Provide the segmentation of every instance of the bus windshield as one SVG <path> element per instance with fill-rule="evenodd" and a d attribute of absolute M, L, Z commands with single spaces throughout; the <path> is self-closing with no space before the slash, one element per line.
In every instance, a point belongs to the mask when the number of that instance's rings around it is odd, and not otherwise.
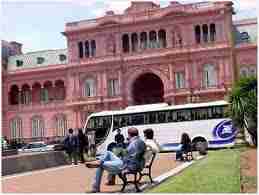
<path fill-rule="evenodd" d="M 96 144 L 98 145 L 99 144 L 103 142 L 107 136 L 110 130 L 112 122 L 112 117 L 110 116 L 94 116 L 89 119 L 87 125 L 87 130 L 91 130 L 95 131 Z"/>

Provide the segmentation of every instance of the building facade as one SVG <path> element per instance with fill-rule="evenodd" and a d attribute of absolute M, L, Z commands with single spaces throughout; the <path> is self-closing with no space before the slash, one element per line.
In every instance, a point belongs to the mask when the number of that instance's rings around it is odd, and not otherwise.
<path fill-rule="evenodd" d="M 241 75 L 256 74 L 257 34 L 256 29 L 257 23 L 255 19 L 232 22 L 233 6 L 231 2 L 212 2 L 189 4 L 182 4 L 174 1 L 164 8 L 152 2 L 132 2 L 130 7 L 125 10 L 123 14 L 116 14 L 112 11 L 108 11 L 105 16 L 99 18 L 68 23 L 65 26 L 65 30 L 62 34 L 67 38 L 67 50 L 51 50 L 12 56 L 9 57 L 7 70 L 3 75 L 3 134 L 10 139 L 16 139 L 28 141 L 47 139 L 53 139 L 64 136 L 67 128 L 78 128 L 82 127 L 89 113 L 104 110 L 122 109 L 130 105 L 146 104 L 164 102 L 171 104 L 182 104 L 190 102 L 201 102 L 225 99 L 233 84 Z"/>

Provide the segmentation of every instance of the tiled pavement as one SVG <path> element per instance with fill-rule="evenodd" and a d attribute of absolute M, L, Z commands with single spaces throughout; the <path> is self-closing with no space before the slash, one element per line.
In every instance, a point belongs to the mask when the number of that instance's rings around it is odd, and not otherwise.
<path fill-rule="evenodd" d="M 92 180 L 95 174 L 95 169 L 86 168 L 82 163 L 77 166 L 70 165 L 62 167 L 49 169 L 13 176 L 7 176 L 2 178 L 2 192 L 23 193 L 79 193 L 90 192 Z M 153 167 L 152 173 L 154 178 L 162 174 L 167 172 L 182 163 L 175 161 L 175 153 L 160 153 L 156 158 L 154 162 Z M 103 176 L 101 191 L 109 193 L 112 192 L 119 192 L 121 185 L 121 181 L 118 177 L 116 180 L 117 185 L 113 186 L 109 186 L 105 185 L 107 173 L 105 171 Z M 142 182 L 148 181 L 148 177 L 143 177 Z"/>

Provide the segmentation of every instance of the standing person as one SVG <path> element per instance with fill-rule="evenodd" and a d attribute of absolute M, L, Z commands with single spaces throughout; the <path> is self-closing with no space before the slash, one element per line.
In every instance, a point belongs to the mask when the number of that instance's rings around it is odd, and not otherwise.
<path fill-rule="evenodd" d="M 123 147 L 125 138 L 124 137 L 121 133 L 121 130 L 119 129 L 118 128 L 117 133 L 115 136 L 115 141 L 118 147 Z"/>
<path fill-rule="evenodd" d="M 144 156 L 145 150 L 146 147 L 144 142 L 139 136 L 138 129 L 133 127 L 132 127 L 128 129 L 129 142 L 130 142 L 127 148 L 127 152 L 126 156 L 122 159 L 121 159 L 109 151 L 106 151 L 101 157 L 99 161 L 87 163 L 86 166 L 90 168 L 97 168 L 95 178 L 92 189 L 92 192 L 100 192 L 100 187 L 103 171 L 103 170 L 107 170 L 109 173 L 116 174 L 120 173 L 123 170 L 128 170 L 133 171 L 141 169 L 143 169 L 145 162 Z"/>
<path fill-rule="evenodd" d="M 85 149 L 88 143 L 86 141 L 86 137 L 83 132 L 81 128 L 79 130 L 78 128 L 78 133 L 79 149 L 79 157 L 82 163 L 86 162 L 85 161 L 84 156 Z"/>
<path fill-rule="evenodd" d="M 85 146 L 84 150 L 88 158 L 89 145 L 89 141 L 87 133 L 87 131 L 84 132 L 85 140 Z"/>
<path fill-rule="evenodd" d="M 68 131 L 68 134 L 64 141 L 64 144 L 66 152 L 68 155 L 71 162 L 72 164 L 72 160 L 74 160 L 74 164 L 77 165 L 77 161 L 78 149 L 79 145 L 78 136 L 74 135 L 73 132 L 74 132 L 72 128 L 71 127 Z"/>

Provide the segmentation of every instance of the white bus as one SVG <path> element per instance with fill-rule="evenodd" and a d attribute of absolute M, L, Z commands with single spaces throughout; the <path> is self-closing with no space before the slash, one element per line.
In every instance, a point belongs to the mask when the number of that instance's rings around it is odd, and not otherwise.
<path fill-rule="evenodd" d="M 127 138 L 127 129 L 130 127 L 136 127 L 139 131 L 141 137 L 143 137 L 143 130 L 151 127 L 154 131 L 154 137 L 158 142 L 161 145 L 162 151 L 174 151 L 180 143 L 181 135 L 186 132 L 190 137 L 194 145 L 201 142 L 210 148 L 233 147 L 236 133 L 236 129 L 233 127 L 231 119 L 227 117 L 225 111 L 228 105 L 227 101 L 213 101 L 215 102 L 199 103 L 193 103 L 182 105 L 174 105 L 170 106 L 165 103 L 135 106 L 130 106 L 123 110 L 113 111 L 104 111 L 91 114 L 88 118 L 84 127 L 85 132 L 95 132 L 95 141 L 97 149 L 97 153 L 101 153 L 106 150 L 108 145 L 113 142 L 118 129 L 121 129 L 121 133 Z"/>

